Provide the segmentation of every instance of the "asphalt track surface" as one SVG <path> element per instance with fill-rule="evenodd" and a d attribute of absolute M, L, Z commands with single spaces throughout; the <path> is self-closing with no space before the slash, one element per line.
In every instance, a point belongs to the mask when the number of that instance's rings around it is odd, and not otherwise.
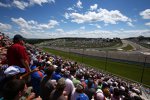
<path fill-rule="evenodd" d="M 87 56 L 96 57 L 106 58 L 106 57 L 113 60 L 122 61 L 128 62 L 141 63 L 149 63 L 148 65 L 150 65 L 150 53 L 150 49 L 145 48 L 137 44 L 127 40 L 122 40 L 123 44 L 120 48 L 124 47 L 128 44 L 130 44 L 134 49 L 131 51 L 105 51 L 107 50 L 101 51 L 93 48 L 85 49 L 76 49 L 70 48 L 66 47 L 68 48 L 54 47 L 47 47 L 49 48 L 57 50 L 64 51 L 69 53 L 73 53 L 78 54 L 83 56 Z"/>

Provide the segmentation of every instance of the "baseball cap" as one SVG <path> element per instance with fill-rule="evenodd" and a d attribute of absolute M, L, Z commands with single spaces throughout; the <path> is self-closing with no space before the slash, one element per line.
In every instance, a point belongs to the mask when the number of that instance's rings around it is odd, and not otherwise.
<path fill-rule="evenodd" d="M 25 38 L 23 38 L 20 34 L 16 34 L 13 39 L 13 42 L 16 42 L 21 40 L 25 40 Z"/>
<path fill-rule="evenodd" d="M 18 66 L 9 66 L 4 72 L 5 75 L 8 76 L 12 76 L 20 73 L 24 73 L 25 72 L 25 68 L 21 68 Z"/>

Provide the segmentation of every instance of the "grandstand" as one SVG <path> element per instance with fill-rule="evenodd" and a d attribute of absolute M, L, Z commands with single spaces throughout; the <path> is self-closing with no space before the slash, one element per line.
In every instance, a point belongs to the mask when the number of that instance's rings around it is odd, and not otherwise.
<path fill-rule="evenodd" d="M 119 98 L 132 100 L 130 99 L 136 100 L 136 98 L 141 99 L 147 100 L 150 99 L 149 95 L 150 91 L 150 87 L 148 86 L 146 87 L 142 84 L 138 82 L 133 81 L 108 72 L 108 71 L 100 69 L 95 69 L 93 66 L 89 67 L 90 66 L 86 64 L 82 64 L 86 61 L 83 60 L 86 59 L 87 55 L 91 57 L 93 54 L 94 58 L 98 55 L 104 55 L 100 57 L 103 58 L 108 58 L 104 60 L 104 64 L 105 66 L 107 60 L 112 59 L 111 57 L 115 57 L 111 55 L 115 52 L 109 52 L 111 51 L 106 52 L 98 51 L 91 52 L 91 49 L 89 53 L 88 50 L 84 49 L 85 50 L 83 53 L 83 49 L 79 50 L 74 49 L 70 48 L 71 49 L 57 48 L 52 48 L 55 49 L 65 51 L 65 52 L 69 50 L 69 52 L 67 52 L 70 57 L 70 58 L 67 59 L 51 54 L 53 52 L 45 52 L 39 48 L 35 46 L 30 44 L 26 44 L 26 47 L 29 54 L 31 58 L 32 62 L 36 62 L 37 66 L 41 66 L 40 67 L 39 71 L 42 72 L 46 71 L 45 68 L 47 69 L 51 66 L 55 68 L 54 74 L 52 75 L 56 75 L 52 80 L 58 81 L 60 79 L 59 78 L 63 77 L 67 80 L 64 81 L 70 80 L 71 83 L 75 86 L 71 88 L 75 89 L 79 89 L 78 85 L 76 84 L 81 84 L 83 85 L 85 89 L 83 93 L 93 100 L 96 100 L 96 95 L 98 95 L 99 94 L 94 95 L 95 93 L 99 93 L 96 91 L 100 91 L 98 89 L 102 90 L 102 94 L 104 98 L 108 100 L 111 99 L 114 94 L 114 89 L 116 89 L 120 91 Z M 0 75 L 1 82 L 3 78 L 5 78 L 2 72 L 5 71 L 7 64 L 7 59 L 6 57 L 7 49 L 11 44 L 12 46 L 12 42 L 8 37 L 1 33 L 0 36 L 1 37 L 0 44 L 0 67 L 1 77 Z M 83 57 L 80 62 L 78 62 L 71 60 L 71 56 L 72 54 L 70 53 L 76 53 L 80 54 Z M 90 97 L 86 94 L 89 82 L 90 82 L 94 85 L 89 88 L 95 90 L 94 94 Z M 123 58 L 121 53 L 123 52 L 119 52 L 118 56 L 121 55 L 119 59 Z M 37 72 L 33 72 L 30 76 L 34 78 L 36 76 L 31 76 Z M 130 56 L 127 58 L 133 59 L 135 58 Z M 69 91 L 66 89 L 63 90 L 67 93 Z M 123 60 L 121 62 L 125 61 L 125 59 L 121 59 Z M 113 60 L 111 61 L 115 62 L 117 61 Z M 65 95 L 69 96 L 67 94 L 63 94 Z M 98 52 L 99 53 L 94 53 L 94 52 Z M 31 63 L 31 67 L 32 65 L 33 63 Z M 34 87 L 33 85 L 33 89 L 34 91 Z M 70 91 L 73 92 L 73 90 Z M 74 94 L 70 95 L 73 96 L 73 95 Z M 118 54 L 113 54 L 116 55 Z"/>

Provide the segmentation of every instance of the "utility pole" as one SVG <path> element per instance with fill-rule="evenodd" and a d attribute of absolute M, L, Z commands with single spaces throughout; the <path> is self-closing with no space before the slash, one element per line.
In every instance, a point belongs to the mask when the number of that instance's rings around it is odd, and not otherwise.
<path fill-rule="evenodd" d="M 107 70 L 107 66 L 108 58 L 108 51 L 106 51 L 106 56 L 105 67 L 105 72 Z"/>
<path fill-rule="evenodd" d="M 141 80 L 141 84 L 143 81 L 143 76 L 145 69 L 147 56 L 145 56 L 144 59 L 144 63 L 142 71 Z"/>
<path fill-rule="evenodd" d="M 83 64 L 83 60 L 84 52 L 84 46 L 82 49 L 82 62 Z"/>

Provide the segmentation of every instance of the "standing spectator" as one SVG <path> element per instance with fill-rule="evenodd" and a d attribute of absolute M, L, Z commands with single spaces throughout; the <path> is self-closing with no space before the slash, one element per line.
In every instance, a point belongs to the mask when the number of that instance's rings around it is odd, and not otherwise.
<path fill-rule="evenodd" d="M 14 44 L 10 47 L 8 48 L 7 55 L 8 64 L 9 66 L 13 65 L 17 65 L 18 66 L 26 69 L 26 72 L 30 72 L 29 64 L 30 60 L 29 62 L 29 57 L 24 46 L 25 43 L 23 37 L 20 35 L 15 35 L 13 39 Z"/>

